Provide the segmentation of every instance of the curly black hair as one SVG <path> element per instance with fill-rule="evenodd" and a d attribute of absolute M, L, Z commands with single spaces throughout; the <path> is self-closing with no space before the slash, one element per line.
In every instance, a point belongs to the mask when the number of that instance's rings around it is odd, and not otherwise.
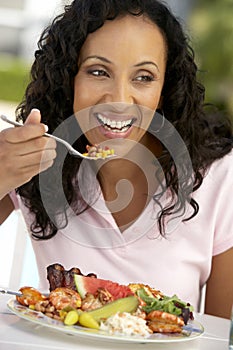
<path fill-rule="evenodd" d="M 187 164 L 182 162 L 182 151 L 180 155 L 181 163 L 182 179 L 178 178 L 177 166 L 165 147 L 160 161 L 162 165 L 166 181 L 166 186 L 170 188 L 173 202 L 161 210 L 159 221 L 160 234 L 164 235 L 165 231 L 164 220 L 166 216 L 184 211 L 187 197 L 193 209 L 192 217 L 198 213 L 198 204 L 190 195 L 201 186 L 206 169 L 209 165 L 229 152 L 232 147 L 232 127 L 229 119 L 218 112 L 208 113 L 204 110 L 204 99 L 205 89 L 197 80 L 197 67 L 194 60 L 194 53 L 180 23 L 165 4 L 157 0 L 74 0 L 70 5 L 66 6 L 64 13 L 56 17 L 52 23 L 44 30 L 38 43 L 38 49 L 35 53 L 35 59 L 31 69 L 31 80 L 26 90 L 24 99 L 17 109 L 17 119 L 24 121 L 32 108 L 37 107 L 42 113 L 42 122 L 48 125 L 50 132 L 54 131 L 61 123 L 69 118 L 73 113 L 74 79 L 78 71 L 78 59 L 81 48 L 88 35 L 102 26 L 106 20 L 112 20 L 118 16 L 129 14 L 134 16 L 145 15 L 159 27 L 164 36 L 167 46 L 167 62 L 165 80 L 162 93 L 163 99 L 163 110 L 167 120 L 171 123 L 182 138 L 188 150 L 192 164 L 193 178 L 192 187 L 190 183 L 190 171 Z M 67 155 L 63 162 L 56 161 L 52 168 L 45 172 L 46 184 L 42 189 L 38 175 L 17 190 L 35 218 L 31 228 L 33 236 L 39 239 L 47 239 L 53 237 L 62 225 L 66 226 L 68 221 L 66 212 L 67 206 L 75 202 L 77 213 L 82 212 L 87 206 L 80 196 L 78 184 L 75 180 L 80 164 L 80 160 Z M 84 151 L 87 141 L 84 136 L 75 142 L 79 150 Z M 62 195 L 58 190 L 56 173 L 62 173 Z M 47 203 L 52 203 L 50 209 L 44 207 L 42 197 L 42 191 Z M 69 139 L 68 130 L 64 127 L 62 136 Z M 64 205 L 63 190 L 68 201 Z M 61 224 L 59 219 L 62 215 Z"/>

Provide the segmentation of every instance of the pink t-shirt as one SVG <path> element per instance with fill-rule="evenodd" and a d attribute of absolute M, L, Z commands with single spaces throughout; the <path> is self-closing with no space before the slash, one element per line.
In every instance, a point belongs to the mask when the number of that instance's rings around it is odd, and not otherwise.
<path fill-rule="evenodd" d="M 155 218 L 154 201 L 152 200 L 145 209 L 138 220 L 121 234 L 111 214 L 106 207 L 101 195 L 95 203 L 94 206 L 77 217 L 70 211 L 70 219 L 67 227 L 58 231 L 52 239 L 43 241 L 31 239 L 38 266 L 40 281 L 40 287 L 44 290 L 49 288 L 46 276 L 46 266 L 55 263 L 60 263 L 67 269 L 76 266 L 85 274 L 92 272 L 96 273 L 99 278 L 109 279 L 124 284 L 140 282 L 148 284 L 168 295 L 176 294 L 182 299 L 190 302 L 197 311 L 199 300 L 200 290 L 207 280 L 211 269 L 212 256 L 219 254 L 233 247 L 233 207 L 231 203 L 231 194 L 233 190 L 233 152 L 213 163 L 204 179 L 202 186 L 193 195 L 199 205 L 199 213 L 189 221 L 183 222 L 179 219 L 172 222 L 167 237 L 163 239 L 159 234 Z M 19 197 L 12 193 L 11 197 L 17 207 L 21 209 L 27 226 L 29 229 L 31 221 L 28 210 L 22 203 Z"/>

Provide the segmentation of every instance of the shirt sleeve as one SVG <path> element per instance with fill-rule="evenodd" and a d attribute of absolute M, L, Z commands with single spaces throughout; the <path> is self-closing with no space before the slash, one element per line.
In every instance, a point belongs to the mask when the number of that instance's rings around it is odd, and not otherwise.
<path fill-rule="evenodd" d="M 18 194 L 17 196 L 15 189 L 13 192 L 12 190 L 9 194 L 10 197 L 12 201 L 15 208 L 15 210 L 19 209 L 19 205 Z"/>

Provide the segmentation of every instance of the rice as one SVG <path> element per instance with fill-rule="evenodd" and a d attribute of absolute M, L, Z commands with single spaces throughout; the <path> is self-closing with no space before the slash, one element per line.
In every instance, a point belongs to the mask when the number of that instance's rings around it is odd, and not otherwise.
<path fill-rule="evenodd" d="M 116 314 L 101 322 L 100 329 L 107 332 L 111 334 L 117 334 L 131 336 L 137 335 L 138 336 L 147 337 L 152 333 L 148 326 L 146 325 L 146 321 L 143 319 L 137 316 L 131 315 L 130 313 L 124 312 L 122 313 L 116 313 Z"/>

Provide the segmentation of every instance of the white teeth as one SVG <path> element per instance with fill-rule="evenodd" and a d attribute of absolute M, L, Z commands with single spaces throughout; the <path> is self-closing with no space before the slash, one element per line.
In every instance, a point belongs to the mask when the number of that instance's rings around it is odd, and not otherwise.
<path fill-rule="evenodd" d="M 117 127 L 116 126 L 116 121 L 111 121 L 110 123 L 110 127 L 113 128 Z M 109 123 L 106 124 L 109 125 Z"/>
<path fill-rule="evenodd" d="M 113 129 L 109 127 L 106 125 L 104 125 L 104 128 L 109 131 L 113 132 L 118 133 L 126 132 L 128 129 L 128 127 L 125 127 L 121 129 Z"/>
<path fill-rule="evenodd" d="M 117 132 L 123 132 L 127 131 L 130 126 L 131 126 L 133 119 L 130 119 L 125 121 L 111 120 L 105 117 L 104 117 L 100 114 L 96 114 L 96 115 L 99 120 L 104 126 L 107 130 L 109 130 Z M 112 130 L 113 129 L 115 130 Z"/>

